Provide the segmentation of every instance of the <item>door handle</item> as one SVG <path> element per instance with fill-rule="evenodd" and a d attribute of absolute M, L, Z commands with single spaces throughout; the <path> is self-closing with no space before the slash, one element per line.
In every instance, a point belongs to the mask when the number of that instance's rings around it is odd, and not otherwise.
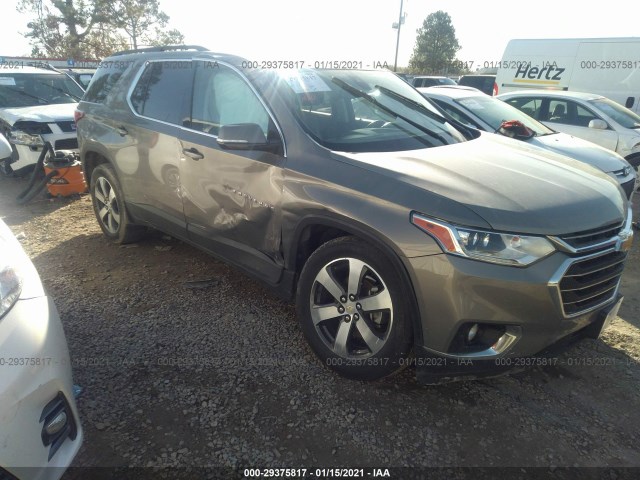
<path fill-rule="evenodd" d="M 123 137 L 127 135 L 128 135 L 128 133 L 127 129 L 122 126 L 120 126 L 116 128 L 117 133 L 121 136 Z"/>
<path fill-rule="evenodd" d="M 188 149 L 184 149 L 182 150 L 183 154 L 190 158 L 194 160 L 199 160 L 205 157 L 204 156 L 204 155 L 195 148 L 190 148 Z"/>

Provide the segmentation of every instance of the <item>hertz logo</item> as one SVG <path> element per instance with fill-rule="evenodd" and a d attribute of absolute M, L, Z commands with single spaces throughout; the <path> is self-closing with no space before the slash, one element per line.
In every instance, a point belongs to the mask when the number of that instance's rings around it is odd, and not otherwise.
<path fill-rule="evenodd" d="M 527 64 L 521 64 L 515 72 L 514 82 L 519 83 L 533 83 L 543 85 L 558 85 L 562 79 L 562 75 L 566 69 L 558 67 L 554 65 L 548 65 L 540 68 L 538 67 L 532 67 Z"/>

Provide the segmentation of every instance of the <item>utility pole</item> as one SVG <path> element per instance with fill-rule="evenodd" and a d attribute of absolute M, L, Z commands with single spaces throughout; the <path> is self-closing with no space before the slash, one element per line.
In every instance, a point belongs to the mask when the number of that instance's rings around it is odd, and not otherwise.
<path fill-rule="evenodd" d="M 399 18 L 397 26 L 397 37 L 396 48 L 394 66 L 394 72 L 398 71 L 397 70 L 397 64 L 398 54 L 400 35 L 401 26 L 403 22 L 403 0 L 401 0 Z"/>

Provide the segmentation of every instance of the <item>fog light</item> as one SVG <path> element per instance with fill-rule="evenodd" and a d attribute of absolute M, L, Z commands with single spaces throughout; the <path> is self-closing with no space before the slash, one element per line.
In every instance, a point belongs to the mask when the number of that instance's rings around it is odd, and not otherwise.
<path fill-rule="evenodd" d="M 62 392 L 58 392 L 55 398 L 48 403 L 44 408 L 41 414 L 40 421 L 43 425 L 41 433 L 41 439 L 44 446 L 49 448 L 48 461 L 52 458 L 58 450 L 67 439 L 75 440 L 78 433 L 78 428 L 75 422 L 71 407 L 66 398 Z"/>
<path fill-rule="evenodd" d="M 479 326 L 476 322 L 469 330 L 467 334 L 467 342 L 470 343 L 475 339 L 479 330 Z"/>
<path fill-rule="evenodd" d="M 67 415 L 63 410 L 44 426 L 45 431 L 48 435 L 53 436 L 57 434 L 66 426 L 67 422 Z"/>

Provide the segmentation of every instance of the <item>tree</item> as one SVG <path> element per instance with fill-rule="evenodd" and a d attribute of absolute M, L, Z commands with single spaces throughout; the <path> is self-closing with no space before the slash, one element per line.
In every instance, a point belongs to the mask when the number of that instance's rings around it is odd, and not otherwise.
<path fill-rule="evenodd" d="M 461 48 L 455 34 L 455 29 L 452 24 L 450 15 L 443 11 L 438 11 L 427 16 L 421 28 L 417 30 L 417 36 L 414 50 L 409 63 L 411 70 L 415 72 L 435 74 L 440 73 L 449 73 L 458 69 L 455 60 L 456 54 Z"/>
<path fill-rule="evenodd" d="M 159 9 L 158 0 L 20 0 L 18 10 L 24 13 L 30 13 L 33 19 L 27 25 L 30 30 L 26 35 L 31 41 L 33 53 L 54 57 L 82 59 L 102 58 L 118 50 L 139 47 L 141 42 L 147 45 L 158 45 L 166 42 L 181 43 L 185 40 L 183 36 L 178 30 L 167 30 L 169 17 Z"/>
<path fill-rule="evenodd" d="M 34 18 L 27 26 L 31 31 L 25 35 L 31 39 L 32 46 L 39 52 L 52 56 L 68 56 L 78 58 L 82 57 L 87 53 L 82 44 L 95 25 L 106 20 L 105 11 L 106 0 L 94 0 L 87 2 L 83 0 L 21 0 L 17 7 L 18 11 L 33 14 Z"/>
<path fill-rule="evenodd" d="M 179 31 L 175 30 L 165 32 L 170 17 L 160 10 L 158 0 L 115 0 L 109 7 L 112 18 L 117 19 L 114 24 L 128 35 L 132 48 L 137 49 L 141 41 L 147 45 L 158 45 L 170 43 L 181 43 L 185 40 L 183 36 Z"/>

